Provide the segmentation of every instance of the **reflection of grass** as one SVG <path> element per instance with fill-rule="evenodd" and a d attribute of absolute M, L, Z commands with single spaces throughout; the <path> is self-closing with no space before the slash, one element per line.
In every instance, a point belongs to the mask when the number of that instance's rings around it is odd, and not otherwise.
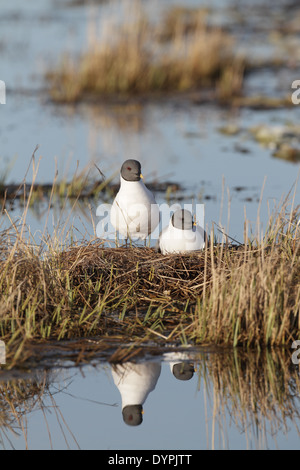
<path fill-rule="evenodd" d="M 299 384 L 298 367 L 291 363 L 290 352 L 282 349 L 249 351 L 236 350 L 223 352 L 217 349 L 208 352 L 205 348 L 197 352 L 188 352 L 185 360 L 194 363 L 198 375 L 199 391 L 203 391 L 205 399 L 205 411 L 208 448 L 233 448 L 237 444 L 231 440 L 231 431 L 233 427 L 245 436 L 245 448 L 267 448 L 276 441 L 279 433 L 288 433 L 292 426 L 299 433 Z M 24 446 L 30 449 L 33 443 L 30 437 L 30 417 L 32 412 L 43 417 L 45 428 L 49 437 L 49 446 L 55 447 L 53 436 L 57 435 L 56 420 L 62 433 L 63 441 L 67 447 L 80 447 L 81 442 L 75 439 L 76 429 L 70 429 L 64 415 L 64 408 L 57 405 L 57 394 L 66 394 L 70 397 L 77 398 L 67 389 L 74 379 L 65 374 L 61 375 L 55 361 L 56 353 L 68 361 L 69 355 L 62 354 L 62 348 L 59 352 L 54 348 L 50 351 L 56 373 L 49 371 L 49 356 L 47 360 L 47 371 L 42 370 L 42 363 L 39 362 L 40 370 L 26 378 L 25 372 L 21 378 L 10 377 L 10 373 L 6 373 L 7 381 L 2 377 L 0 384 L 0 440 L 3 448 L 7 441 L 9 446 L 13 446 L 12 434 L 23 434 Z M 72 359 L 80 364 L 88 362 L 93 356 L 91 352 L 81 350 L 80 341 L 63 344 L 72 354 Z M 48 420 L 49 412 L 57 419 Z M 110 406 L 116 405 L 102 402 L 101 405 Z M 98 362 L 94 359 L 94 366 Z M 39 349 L 44 349 L 42 344 Z M 202 441 L 201 448 L 205 445 Z M 269 434 L 271 442 L 268 442 Z M 89 380 L 88 375 L 85 380 Z"/>
<path fill-rule="evenodd" d="M 247 448 L 255 447 L 268 448 L 268 433 L 273 443 L 278 431 L 287 432 L 292 423 L 299 434 L 299 381 L 297 368 L 291 364 L 291 356 L 289 351 L 265 351 L 249 352 L 236 351 L 232 354 L 210 354 L 208 358 L 198 364 L 199 372 L 204 378 L 208 395 L 213 401 L 212 431 L 211 442 L 212 447 L 217 446 L 217 429 L 221 430 L 220 445 L 226 447 L 227 436 L 225 431 L 230 425 L 224 421 L 228 412 L 230 422 L 239 428 L 246 435 Z"/>
<path fill-rule="evenodd" d="M 20 379 L 16 379 L 7 383 L 4 381 L 0 383 L 0 401 L 1 405 L 0 420 L 0 440 L 3 447 L 6 438 L 10 442 L 9 434 L 13 434 L 18 435 L 23 434 L 26 448 L 27 446 L 27 432 L 24 418 L 26 414 L 33 410 L 43 394 L 46 385 L 42 379 L 40 385 L 35 381 L 31 381 L 26 382 Z"/>
<path fill-rule="evenodd" d="M 79 447 L 60 410 L 55 401 L 54 395 L 50 391 L 51 382 L 55 380 L 51 372 L 39 371 L 28 378 L 9 378 L 0 382 L 0 402 L 1 406 L 0 417 L 0 444 L 5 450 L 7 443 L 9 447 L 14 448 L 12 437 L 14 435 L 18 437 L 19 445 L 22 436 L 24 440 L 24 449 L 30 449 L 31 442 L 28 438 L 28 418 L 33 411 L 36 413 L 40 412 L 43 416 L 45 427 L 49 440 L 49 447 L 53 449 L 52 438 L 52 431 L 48 422 L 47 414 L 52 413 L 56 418 L 60 430 L 62 434 L 61 436 L 68 448 L 70 447 L 67 436 L 69 434 L 77 447 Z"/>
<path fill-rule="evenodd" d="M 143 15 L 136 13 L 136 19 L 124 23 L 116 28 L 110 27 L 108 36 L 93 42 L 85 53 L 76 62 L 69 57 L 64 58 L 56 70 L 50 71 L 47 75 L 51 85 L 51 95 L 54 101 L 73 102 L 89 95 L 138 94 L 153 92 L 166 92 L 194 90 L 203 87 L 216 87 L 219 98 L 227 99 L 241 91 L 244 69 L 243 62 L 234 55 L 232 38 L 218 27 L 208 28 L 202 12 L 198 13 L 177 9 L 167 15 L 164 21 L 156 27 L 150 25 Z"/>

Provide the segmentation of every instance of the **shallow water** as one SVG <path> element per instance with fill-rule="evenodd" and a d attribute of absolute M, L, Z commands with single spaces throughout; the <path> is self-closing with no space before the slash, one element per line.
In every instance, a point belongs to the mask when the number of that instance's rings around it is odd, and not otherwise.
<path fill-rule="evenodd" d="M 27 449 L 90 449 L 111 450 L 141 449 L 152 450 L 259 449 L 299 449 L 299 383 L 299 366 L 286 364 L 284 369 L 276 355 L 259 359 L 250 357 L 243 358 L 236 352 L 219 353 L 202 350 L 198 352 L 170 352 L 160 356 L 148 356 L 146 361 L 119 365 L 118 376 L 113 376 L 116 366 L 94 360 L 91 364 L 74 368 L 71 363 L 51 369 L 39 369 L 31 373 L 18 373 L 0 375 L 1 416 L 0 439 L 3 448 Z M 122 416 L 122 402 L 144 400 L 142 422 L 134 426 L 126 424 Z M 195 372 L 190 376 L 188 371 L 184 381 L 176 378 L 173 372 L 175 363 L 194 365 Z M 277 385 L 273 384 L 276 375 Z"/>
<path fill-rule="evenodd" d="M 290 191 L 296 181 L 299 165 L 274 158 L 270 149 L 263 148 L 248 135 L 247 127 L 274 121 L 278 125 L 291 118 L 290 110 L 268 111 L 258 113 L 248 110 L 242 110 L 234 116 L 213 107 L 184 106 L 168 103 L 164 105 L 146 104 L 134 115 L 132 124 L 127 122 L 125 128 L 119 127 L 119 113 L 109 109 L 83 109 L 69 115 L 66 110 L 52 114 L 51 107 L 45 106 L 43 119 L 36 130 L 34 105 L 17 113 L 20 120 L 27 125 L 18 128 L 19 143 L 15 143 L 16 130 L 9 132 L 5 148 L 19 153 L 22 146 L 22 157 L 17 159 L 9 179 L 15 182 L 22 181 L 36 143 L 40 144 L 36 157 L 41 157 L 37 182 L 52 182 L 55 172 L 54 156 L 58 153 L 57 164 L 58 168 L 69 166 L 71 175 L 75 173 L 78 159 L 81 168 L 94 160 L 107 177 L 117 171 L 125 157 L 135 157 L 141 161 L 146 184 L 154 179 L 178 182 L 186 188 L 181 204 L 205 204 L 205 221 L 210 232 L 213 223 L 224 225 L 229 235 L 242 243 L 245 215 L 255 229 L 260 199 L 262 195 L 261 220 L 265 222 L 268 217 L 268 211 L 273 209 Z M 89 209 L 85 208 L 85 215 L 74 213 L 71 219 L 82 233 L 94 234 Z M 33 208 L 26 220 L 33 232 L 44 229 L 46 217 L 41 216 L 43 210 L 37 211 Z M 227 123 L 238 124 L 242 131 L 234 137 L 221 134 L 219 129 Z M 96 207 L 103 201 L 92 201 L 92 215 L 97 224 Z M 58 219 L 58 214 L 54 220 L 50 217 L 48 228 L 50 232 Z M 72 156 L 69 164 L 64 158 L 66 146 Z M 165 195 L 157 193 L 157 202 L 166 202 Z M 300 107 L 294 110 L 295 119 L 300 119 Z M 18 211 L 13 211 L 12 218 L 18 218 Z M 32 181 L 31 169 L 27 181 Z M 297 187 L 296 201 L 300 193 Z M 65 173 L 63 168 L 58 174 Z"/>
<path fill-rule="evenodd" d="M 299 164 L 273 158 L 273 148 L 265 148 L 255 142 L 249 131 L 252 126 L 264 124 L 278 126 L 290 122 L 299 122 L 300 106 L 279 110 L 260 111 L 248 109 L 227 111 L 213 105 L 201 106 L 182 99 L 101 106 L 56 106 L 49 102 L 43 76 L 48 67 L 57 63 L 63 52 L 78 52 L 86 47 L 91 13 L 96 12 L 93 27 L 100 25 L 107 8 L 106 1 L 95 10 L 86 7 L 70 8 L 63 2 L 57 2 L 54 10 L 52 0 L 26 3 L 16 1 L 1 7 L 1 79 L 5 81 L 7 88 L 7 103 L 0 106 L 0 122 L 2 174 L 8 172 L 6 182 L 21 182 L 25 176 L 34 148 L 39 145 L 35 156 L 39 164 L 37 182 L 51 183 L 57 167 L 59 177 L 73 176 L 76 171 L 89 166 L 92 174 L 99 175 L 92 162 L 96 162 L 107 177 L 117 173 L 122 162 L 127 157 L 140 159 L 146 183 L 153 178 L 173 180 L 187 188 L 182 203 L 205 203 L 207 227 L 221 223 L 229 235 L 242 242 L 245 216 L 255 225 L 261 192 L 264 186 L 261 219 L 267 221 L 269 207 L 275 205 L 289 192 L 296 180 Z M 297 69 L 290 69 L 287 77 L 273 71 L 266 76 L 264 71 L 253 75 L 246 84 L 249 94 L 268 90 L 276 96 L 280 86 L 283 94 L 290 93 L 292 80 L 297 78 Z M 89 210 L 85 216 L 74 214 L 72 221 L 85 236 L 94 235 Z M 44 228 L 46 218 L 41 211 L 32 210 L 27 219 L 33 233 Z M 240 132 L 232 136 L 222 134 L 219 129 L 230 124 L 236 126 Z M 48 225 L 50 232 L 60 216 L 53 214 Z M 237 32 L 240 46 L 244 44 L 251 45 L 243 35 Z M 27 181 L 32 181 L 32 167 L 27 174 Z M 156 2 L 150 3 L 152 13 L 158 6 Z M 17 220 L 20 212 L 14 211 L 11 216 Z M 157 194 L 157 198 L 165 202 L 164 195 Z M 97 205 L 96 201 L 92 208 L 94 218 Z M 116 11 L 117 5 L 113 4 L 109 7 Z M 9 223 L 1 218 L 5 227 Z"/>
<path fill-rule="evenodd" d="M 1 78 L 7 85 L 6 105 L 0 105 L 1 177 L 9 170 L 6 182 L 21 182 L 25 175 L 33 152 L 37 144 L 36 161 L 41 157 L 37 181 L 43 183 L 52 182 L 57 165 L 59 176 L 70 176 L 89 165 L 95 174 L 94 161 L 107 177 L 116 173 L 125 157 L 136 158 L 141 161 L 146 182 L 154 179 L 178 182 L 185 188 L 181 203 L 205 203 L 205 221 L 209 230 L 214 223 L 223 225 L 232 238 L 242 242 L 245 213 L 255 228 L 259 206 L 262 223 L 266 224 L 269 210 L 288 194 L 297 178 L 300 164 L 274 158 L 274 147 L 264 147 L 254 140 L 248 129 L 257 125 L 279 126 L 300 121 L 300 106 L 283 109 L 258 110 L 243 108 L 239 110 L 220 109 L 217 105 L 200 105 L 184 98 L 98 105 L 56 106 L 49 101 L 42 75 L 49 65 L 56 64 L 64 51 L 78 52 L 87 45 L 91 13 L 100 22 L 108 7 L 104 2 L 95 10 L 84 7 L 70 8 L 67 3 L 49 0 L 22 1 L 16 0 L 0 6 L 0 27 Z M 168 356 L 147 358 L 146 365 L 153 360 L 161 371 L 156 385 L 145 401 L 143 423 L 136 427 L 128 427 L 122 420 L 121 395 L 112 378 L 111 367 L 105 360 L 78 367 L 57 364 L 54 368 L 24 374 L 15 398 L 21 408 L 14 416 L 9 409 L 2 414 L 0 434 L 3 448 L 69 448 L 129 449 L 283 448 L 299 448 L 298 422 L 299 406 L 296 378 L 298 371 L 289 359 L 273 363 L 269 358 L 255 368 L 249 358 L 243 358 L 241 368 L 238 356 L 231 352 L 225 354 L 202 351 L 191 358 L 198 370 L 189 381 L 177 381 L 171 373 Z M 88 239 L 94 235 L 91 216 L 97 224 L 96 209 L 99 201 L 92 201 L 90 208 L 81 205 L 71 214 L 54 208 L 47 219 L 47 202 L 30 210 L 26 220 L 32 232 L 43 231 L 46 223 L 50 234 L 59 220 L 64 223 L 68 215 L 78 231 L 78 237 Z M 250 96 L 262 93 L 273 96 L 290 94 L 292 81 L 300 78 L 298 64 L 286 71 L 261 70 L 249 77 L 246 86 Z M 265 16 L 262 12 L 249 21 L 247 28 L 240 26 L 236 31 L 239 47 L 250 51 L 257 57 L 277 50 L 268 38 L 274 16 L 270 15 L 268 26 L 253 34 Z M 232 2 L 209 2 L 215 9 L 214 22 L 226 22 L 230 27 L 232 15 L 223 12 Z M 0 376 L 2 400 L 5 387 L 16 390 L 11 376 L 3 372 Z M 159 7 L 176 2 L 152 2 L 146 4 L 155 21 Z M 235 125 L 238 131 L 232 135 L 223 134 L 221 127 Z M 23 209 L 16 206 L 10 216 L 17 221 Z M 19 438 L 6 427 L 8 422 L 14 428 L 19 425 Z M 2 229 L 10 224 L 3 213 L 0 220 Z M 166 202 L 166 194 L 157 193 L 157 202 Z M 33 174 L 30 167 L 26 178 L 30 183 Z M 300 191 L 298 186 L 294 201 L 299 202 Z M 112 2 L 109 7 L 118 10 L 118 2 Z M 216 379 L 224 380 L 224 390 Z M 262 205 L 258 206 L 263 186 Z M 246 394 L 248 384 L 252 395 Z"/>

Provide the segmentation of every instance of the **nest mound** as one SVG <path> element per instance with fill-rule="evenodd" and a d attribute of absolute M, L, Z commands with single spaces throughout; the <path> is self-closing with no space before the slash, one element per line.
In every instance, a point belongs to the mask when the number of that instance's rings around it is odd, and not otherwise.
<path fill-rule="evenodd" d="M 131 247 L 107 248 L 100 243 L 96 243 L 69 249 L 60 255 L 60 261 L 76 285 L 86 284 L 87 277 L 94 283 L 101 279 L 99 294 L 110 291 L 116 301 L 116 295 L 121 296 L 127 294 L 128 299 L 134 295 L 136 305 L 149 305 L 149 302 L 163 304 L 171 300 L 190 301 L 199 297 L 204 289 L 210 285 L 213 270 L 218 265 L 223 265 L 234 253 L 234 261 L 235 265 L 242 256 L 243 247 L 232 246 L 223 250 L 218 249 L 212 258 L 210 249 L 183 254 L 177 254 L 163 255 L 153 248 L 129 246 Z"/>

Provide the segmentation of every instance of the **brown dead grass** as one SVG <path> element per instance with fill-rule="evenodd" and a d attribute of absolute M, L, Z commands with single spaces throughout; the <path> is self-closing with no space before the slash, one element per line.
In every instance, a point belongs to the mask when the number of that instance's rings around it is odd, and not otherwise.
<path fill-rule="evenodd" d="M 50 82 L 50 93 L 55 102 L 75 102 L 89 96 L 133 95 L 157 92 L 184 92 L 212 86 L 216 91 L 217 99 L 226 100 L 241 93 L 245 65 L 242 58 L 235 56 L 233 38 L 219 27 L 208 27 L 202 10 L 174 9 L 168 12 L 165 18 L 156 26 L 150 25 L 139 4 L 135 3 L 137 11 L 123 23 L 115 25 L 113 19 L 106 24 L 107 34 L 93 40 L 86 51 L 76 60 L 65 55 L 57 68 L 48 72 L 47 77 Z"/>

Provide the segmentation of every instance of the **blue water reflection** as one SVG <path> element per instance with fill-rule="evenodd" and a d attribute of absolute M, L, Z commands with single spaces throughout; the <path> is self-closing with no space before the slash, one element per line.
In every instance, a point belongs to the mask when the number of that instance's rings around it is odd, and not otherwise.
<path fill-rule="evenodd" d="M 19 371 L 3 372 L 0 376 L 1 422 L 0 435 L 3 448 L 60 449 L 70 448 L 111 450 L 124 449 L 171 449 L 184 450 L 229 448 L 234 449 L 297 449 L 299 445 L 299 371 L 291 362 L 291 357 L 270 354 L 241 356 L 236 352 L 206 352 L 196 353 L 169 353 L 139 361 L 120 364 L 96 363 L 75 368 L 58 367 L 29 374 L 18 379 Z"/>

